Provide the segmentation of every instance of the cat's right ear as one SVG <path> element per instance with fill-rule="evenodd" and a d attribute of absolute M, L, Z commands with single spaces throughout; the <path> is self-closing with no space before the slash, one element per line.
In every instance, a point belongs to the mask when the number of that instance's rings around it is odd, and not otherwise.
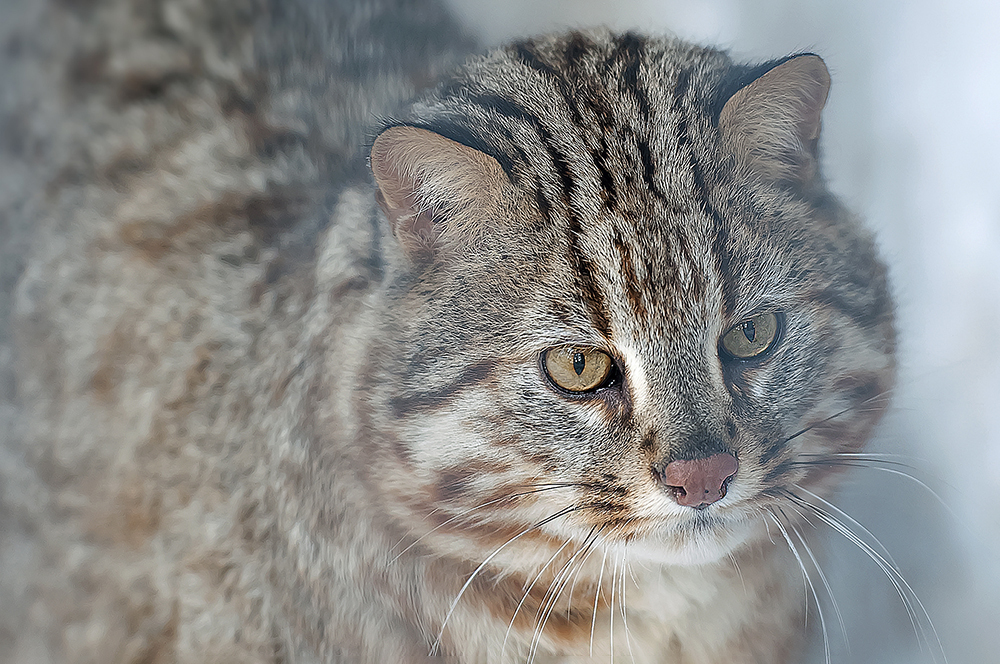
<path fill-rule="evenodd" d="M 377 200 L 391 225 L 394 234 L 410 258 L 426 258 L 439 249 L 461 239 L 468 240 L 490 225 L 490 219 L 495 218 L 509 181 L 497 161 L 484 153 L 425 129 L 396 125 L 385 130 L 374 141 L 370 155 L 370 164 L 378 189 Z"/>
<path fill-rule="evenodd" d="M 830 78 L 826 65 L 820 57 L 813 54 L 802 54 L 787 59 L 738 89 L 725 103 L 719 117 L 719 128 L 729 150 L 754 169 L 773 179 L 805 183 L 816 173 L 818 139 L 821 125 L 820 116 L 829 92 Z"/>

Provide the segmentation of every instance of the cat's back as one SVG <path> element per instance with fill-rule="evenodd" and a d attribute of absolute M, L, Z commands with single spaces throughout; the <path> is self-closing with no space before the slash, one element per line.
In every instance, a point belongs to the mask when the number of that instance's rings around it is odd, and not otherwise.
<path fill-rule="evenodd" d="M 246 644 L 241 661 L 269 660 L 268 596 L 252 593 L 268 570 L 265 533 L 274 516 L 267 514 L 270 442 L 294 422 L 280 406 L 286 387 L 301 373 L 302 315 L 312 295 L 296 275 L 312 262 L 317 237 L 335 215 L 340 191 L 364 172 L 363 148 L 370 117 L 390 112 L 463 56 L 470 44 L 436 3 L 417 1 L 106 2 L 3 3 L 0 66 L 5 70 L 0 121 L 0 418 L 0 539 L 1 651 L 22 662 L 41 657 L 38 644 L 14 640 L 30 612 L 34 623 L 73 636 L 65 661 L 167 661 L 189 649 L 210 661 L 235 642 Z M 178 644 L 178 627 L 210 612 L 216 619 Z"/>

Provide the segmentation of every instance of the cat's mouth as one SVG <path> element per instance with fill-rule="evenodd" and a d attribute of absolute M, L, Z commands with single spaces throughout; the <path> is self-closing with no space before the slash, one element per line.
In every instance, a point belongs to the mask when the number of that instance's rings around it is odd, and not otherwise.
<path fill-rule="evenodd" d="M 686 565 L 711 563 L 727 556 L 756 538 L 764 531 L 763 521 L 750 515 L 744 510 L 721 509 L 717 506 L 711 506 L 705 509 L 688 509 L 681 515 L 673 514 L 669 518 L 649 519 L 636 529 L 625 546 L 636 558 L 662 564 L 682 564 Z"/>

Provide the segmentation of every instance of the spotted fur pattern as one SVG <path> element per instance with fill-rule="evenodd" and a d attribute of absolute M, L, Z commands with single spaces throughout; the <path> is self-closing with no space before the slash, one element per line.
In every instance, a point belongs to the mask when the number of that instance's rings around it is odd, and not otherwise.
<path fill-rule="evenodd" d="M 814 55 L 744 67 L 721 52 L 670 39 L 595 31 L 528 40 L 471 60 L 453 75 L 441 75 L 468 46 L 441 11 L 421 3 L 135 1 L 44 6 L 45 39 L 5 52 L 24 77 L 23 107 L 9 109 L 5 124 L 23 124 L 26 141 L 6 148 L 15 157 L 42 134 L 31 112 L 51 120 L 31 187 L 4 200 L 25 200 L 10 217 L 32 247 L 19 266 L 14 300 L 18 439 L 7 444 L 3 533 L 9 568 L 2 587 L 17 603 L 0 641 L 17 661 L 124 662 L 420 662 L 432 655 L 463 662 L 624 661 L 699 664 L 795 662 L 804 635 L 801 574 L 788 542 L 803 552 L 801 499 L 827 494 L 836 478 L 823 460 L 860 450 L 882 412 L 893 377 L 892 303 L 871 238 L 823 185 L 816 149 L 826 70 Z M 724 452 L 740 464 L 724 498 L 704 510 L 678 505 L 660 479 L 666 463 Z M 612 378 L 594 393 L 567 394 L 547 379 L 541 359 L 547 349 L 564 345 L 598 348 L 615 360 Z M 727 360 L 718 341 L 730 327 L 763 310 L 778 314 L 783 331 L 772 349 L 753 361 Z"/>

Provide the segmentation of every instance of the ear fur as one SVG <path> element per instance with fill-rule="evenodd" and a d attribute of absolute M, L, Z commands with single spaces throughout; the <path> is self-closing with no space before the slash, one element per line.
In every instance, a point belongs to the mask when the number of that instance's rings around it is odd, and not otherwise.
<path fill-rule="evenodd" d="M 821 126 L 821 113 L 826 101 L 830 85 L 829 73 L 822 59 L 812 53 L 795 56 L 772 68 L 734 93 L 725 104 L 719 118 L 719 127 L 725 142 L 731 151 L 755 169 L 776 180 L 806 182 L 812 179 L 816 173 L 817 144 Z"/>
<path fill-rule="evenodd" d="M 406 126 L 396 126 L 385 130 L 374 141 L 370 155 L 370 164 L 378 189 L 377 199 L 399 241 L 410 256 L 428 254 L 460 237 L 469 237 L 490 224 L 502 199 L 508 180 L 498 162 L 484 153 L 424 129 Z"/>

